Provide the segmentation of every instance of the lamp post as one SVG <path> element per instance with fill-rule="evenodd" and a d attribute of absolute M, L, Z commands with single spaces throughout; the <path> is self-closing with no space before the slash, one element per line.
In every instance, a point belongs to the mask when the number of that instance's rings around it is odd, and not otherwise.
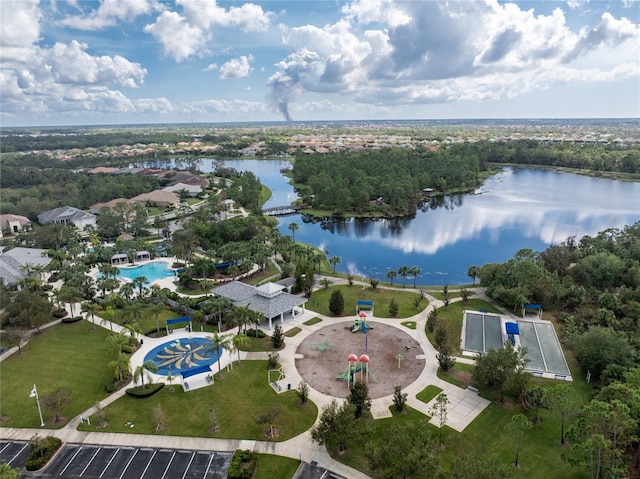
<path fill-rule="evenodd" d="M 33 388 L 30 394 L 30 397 L 35 397 L 36 399 L 39 415 L 41 422 L 41 423 L 40 427 L 44 427 L 45 425 L 43 418 L 38 394 L 36 385 L 34 384 Z"/>

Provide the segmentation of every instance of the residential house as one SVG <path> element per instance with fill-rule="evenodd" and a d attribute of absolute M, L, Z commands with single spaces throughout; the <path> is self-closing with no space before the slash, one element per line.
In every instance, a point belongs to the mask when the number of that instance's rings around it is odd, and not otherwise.
<path fill-rule="evenodd" d="M 38 215 L 38 222 L 41 224 L 57 223 L 64 224 L 71 224 L 80 229 L 83 229 L 87 226 L 96 226 L 96 215 L 84 211 L 74 207 L 64 206 L 47 211 Z"/>
<path fill-rule="evenodd" d="M 176 193 L 180 195 L 181 191 L 186 191 L 187 195 L 191 197 L 197 197 L 202 191 L 202 185 L 193 185 L 179 182 L 161 189 L 165 191 Z"/>
<path fill-rule="evenodd" d="M 152 205 L 159 207 L 171 207 L 178 208 L 180 203 L 180 198 L 178 194 L 172 192 L 160 190 L 154 190 L 154 191 L 136 196 L 131 199 L 135 202 Z"/>
<path fill-rule="evenodd" d="M 23 216 L 11 214 L 0 214 L 0 239 L 5 235 L 14 235 L 26 230 L 30 229 L 31 223 L 29 219 Z"/>
<path fill-rule="evenodd" d="M 17 247 L 7 251 L 0 247 L 0 276 L 4 281 L 5 285 L 12 285 L 17 284 L 29 275 L 29 266 L 47 266 L 53 260 L 45 255 L 47 250 L 41 249 Z"/>

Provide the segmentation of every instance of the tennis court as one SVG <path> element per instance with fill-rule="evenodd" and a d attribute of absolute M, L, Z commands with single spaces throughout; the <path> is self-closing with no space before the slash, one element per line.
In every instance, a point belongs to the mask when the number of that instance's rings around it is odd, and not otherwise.
<path fill-rule="evenodd" d="M 526 347 L 527 351 L 526 358 L 530 360 L 526 368 L 535 374 L 547 376 L 552 373 L 557 379 L 571 379 L 570 372 L 553 326 L 550 322 L 542 321 L 517 320 L 521 346 Z"/>
<path fill-rule="evenodd" d="M 485 353 L 492 349 L 497 349 L 502 347 L 504 342 L 502 322 L 500 315 L 478 312 L 464 311 L 463 335 L 462 342 L 464 351 L 475 353 Z"/>

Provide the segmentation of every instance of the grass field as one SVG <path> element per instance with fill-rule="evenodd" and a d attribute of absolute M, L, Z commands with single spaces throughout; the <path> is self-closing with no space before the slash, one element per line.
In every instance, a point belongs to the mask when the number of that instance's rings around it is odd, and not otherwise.
<path fill-rule="evenodd" d="M 306 406 L 301 406 L 294 390 L 277 394 L 267 382 L 267 361 L 243 361 L 240 367 L 236 365 L 232 371 L 216 375 L 214 385 L 188 392 L 177 386 L 172 394 L 167 386 L 153 396 L 143 399 L 124 396 L 104 409 L 107 427 L 97 428 L 98 418 L 92 417 L 91 426 L 82 425 L 80 429 L 107 432 L 156 434 L 153 409 L 160 406 L 166 418 L 166 426 L 159 434 L 195 437 L 212 437 L 238 439 L 269 440 L 265 432 L 270 426 L 256 423 L 255 417 L 278 405 L 282 411 L 273 424 L 278 433 L 274 441 L 282 441 L 298 435 L 311 427 L 317 415 L 317 407 L 309 401 Z M 210 410 L 215 413 L 218 432 L 211 432 Z"/>
<path fill-rule="evenodd" d="M 355 316 L 356 312 L 356 304 L 357 300 L 363 300 L 374 301 L 374 316 L 388 318 L 392 316 L 389 313 L 389 303 L 393 297 L 397 301 L 399 308 L 398 318 L 407 318 L 416 315 L 422 311 L 427 307 L 428 303 L 426 299 L 421 302 L 418 308 L 416 308 L 414 302 L 419 296 L 416 292 L 392 290 L 380 288 L 374 289 L 355 284 L 351 286 L 347 285 L 337 285 L 315 291 L 307 304 L 310 309 L 324 315 L 333 316 L 329 310 L 329 303 L 331 295 L 335 290 L 341 291 L 344 298 L 344 308 L 342 317 Z"/>
<path fill-rule="evenodd" d="M 255 475 L 253 479 L 289 479 L 293 478 L 300 464 L 299 460 L 266 454 L 259 454 L 258 467 Z"/>
<path fill-rule="evenodd" d="M 22 353 L 16 353 L 1 362 L 0 413 L 4 419 L 1 426 L 14 427 L 38 427 L 40 423 L 36 401 L 28 396 L 36 383 L 40 398 L 60 387 L 69 388 L 73 397 L 71 404 L 61 410 L 61 415 L 68 420 L 88 409 L 107 395 L 105 384 L 110 376 L 107 365 L 111 358 L 108 352 L 106 338 L 109 332 L 99 327 L 93 330 L 91 324 L 85 321 L 74 323 L 60 324 L 43 330 L 32 338 L 28 344 L 22 348 Z M 43 415 L 47 427 L 51 427 L 52 413 L 43 408 Z M 60 428 L 65 423 L 54 425 Z"/>

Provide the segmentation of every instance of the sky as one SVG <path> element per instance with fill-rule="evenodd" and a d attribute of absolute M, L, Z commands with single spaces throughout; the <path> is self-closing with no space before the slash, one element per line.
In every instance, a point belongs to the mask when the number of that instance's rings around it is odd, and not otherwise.
<path fill-rule="evenodd" d="M 310 1 L 122 0 L 0 0 L 0 121 L 2 126 L 39 126 L 207 122 L 351 120 L 518 118 L 640 118 L 640 3 L 636 0 L 501 1 L 497 0 L 314 0 Z"/>

